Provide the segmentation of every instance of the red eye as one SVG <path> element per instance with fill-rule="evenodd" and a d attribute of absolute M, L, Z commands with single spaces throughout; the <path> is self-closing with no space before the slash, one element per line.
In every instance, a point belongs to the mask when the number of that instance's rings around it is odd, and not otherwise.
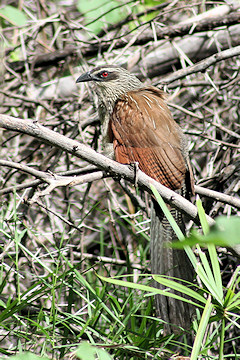
<path fill-rule="evenodd" d="M 108 72 L 107 71 L 103 71 L 105 72 L 102 72 L 101 76 L 103 77 L 107 77 L 108 76 Z"/>

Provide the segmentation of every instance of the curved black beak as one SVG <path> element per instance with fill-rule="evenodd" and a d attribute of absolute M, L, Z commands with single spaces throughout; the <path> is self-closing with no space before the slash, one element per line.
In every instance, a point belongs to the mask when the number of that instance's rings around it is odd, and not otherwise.
<path fill-rule="evenodd" d="M 90 72 L 88 72 L 81 75 L 81 76 L 77 78 L 76 83 L 83 82 L 92 81 L 93 79 L 91 76 Z"/>

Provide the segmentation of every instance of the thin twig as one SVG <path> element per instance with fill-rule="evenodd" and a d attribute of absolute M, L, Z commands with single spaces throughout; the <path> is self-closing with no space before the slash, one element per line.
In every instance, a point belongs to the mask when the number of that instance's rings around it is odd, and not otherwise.
<path fill-rule="evenodd" d="M 10 97 L 8 98 L 13 98 L 21 100 L 28 103 L 33 103 L 33 104 L 42 106 L 46 110 L 52 115 L 55 115 L 55 112 L 53 110 L 52 111 L 48 105 L 46 105 L 44 101 L 32 99 L 28 97 L 22 95 L 11 93 L 13 92 L 5 91 L 0 89 L 0 93 L 5 94 L 3 95 Z"/>

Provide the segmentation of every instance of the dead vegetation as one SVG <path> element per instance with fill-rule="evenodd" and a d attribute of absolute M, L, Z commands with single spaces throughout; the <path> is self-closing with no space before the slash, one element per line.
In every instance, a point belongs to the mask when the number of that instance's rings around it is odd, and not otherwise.
<path fill-rule="evenodd" d="M 239 199 L 240 183 L 240 127 L 239 114 L 240 18 L 238 4 L 212 1 L 168 1 L 137 9 L 137 2 L 119 3 L 119 11 L 129 12 L 124 18 L 115 23 L 105 23 L 100 33 L 88 32 L 86 15 L 80 13 L 75 2 L 66 1 L 63 5 L 53 2 L 23 0 L 18 9 L 27 16 L 27 22 L 20 26 L 3 19 L 1 32 L 3 61 L 1 67 L 0 111 L 2 128 L 1 133 L 0 191 L 2 208 L 0 238 L 1 247 L 2 277 L 8 281 L 1 289 L 4 301 L 24 298 L 23 294 L 36 282 L 43 278 L 48 282 L 45 291 L 41 290 L 15 311 L 16 321 L 13 327 L 8 324 L 1 328 L 2 347 L 8 355 L 18 351 L 18 337 L 13 333 L 17 328 L 20 334 L 23 309 L 30 315 L 30 300 L 38 313 L 46 310 L 49 316 L 53 314 L 52 299 L 56 295 L 57 301 L 54 309 L 62 320 L 67 323 L 67 304 L 71 304 L 71 313 L 76 313 L 87 304 L 85 294 L 79 299 L 65 283 L 71 284 L 71 262 L 93 287 L 98 283 L 90 269 L 112 276 L 133 272 L 137 278 L 139 273 L 148 273 L 148 209 L 143 210 L 145 197 L 140 193 L 132 195 L 133 187 L 119 180 L 115 174 L 114 181 L 103 167 L 94 167 L 94 161 L 83 160 L 71 153 L 37 138 L 21 133 L 23 129 L 4 129 L 4 115 L 37 122 L 47 128 L 101 152 L 101 141 L 98 117 L 96 113 L 96 99 L 88 86 L 76 86 L 75 81 L 78 75 L 97 64 L 116 63 L 125 66 L 145 81 L 161 87 L 169 93 L 169 105 L 175 119 L 189 136 L 190 156 L 197 185 Z M 239 215 L 240 207 L 237 202 L 234 207 L 227 196 L 225 203 L 209 197 L 201 196 L 206 213 L 214 218 L 220 215 Z M 75 344 L 75 335 L 79 340 L 91 338 L 83 329 L 88 320 L 88 314 L 82 310 L 83 323 L 72 322 L 68 327 L 66 345 Z M 224 283 L 228 283 L 238 261 L 225 248 L 220 254 Z M 34 342 L 29 341 L 32 329 L 28 328 L 24 348 L 40 353 L 39 346 L 46 341 L 39 328 L 33 336 Z M 103 331 L 96 331 L 99 321 L 96 316 L 91 324 L 95 342 L 106 342 L 112 330 L 100 321 Z M 46 342 L 46 354 L 54 350 L 54 357 L 64 356 L 64 350 L 56 350 L 56 345 L 60 344 L 66 330 L 58 324 L 56 342 Z M 54 288 L 52 269 L 61 268 L 65 273 L 64 277 L 59 276 L 58 285 Z M 49 179 L 60 180 L 64 182 L 43 192 L 49 184 Z M 124 359 L 131 350 L 115 351 L 116 358 Z M 84 280 L 77 282 L 82 291 L 86 291 Z M 233 351 L 233 342 L 227 344 L 229 351 Z M 111 299 L 103 300 L 111 307 Z M 121 185 L 129 192 L 127 197 Z M 113 297 L 117 290 L 112 286 Z M 148 349 L 155 349 L 151 342 Z M 60 251 L 65 257 L 60 259 Z"/>

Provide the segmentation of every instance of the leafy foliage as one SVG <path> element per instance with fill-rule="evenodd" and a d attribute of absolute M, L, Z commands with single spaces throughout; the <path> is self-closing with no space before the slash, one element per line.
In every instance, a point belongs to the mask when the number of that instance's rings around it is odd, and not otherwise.
<path fill-rule="evenodd" d="M 195 284 L 186 283 L 186 286 L 177 282 L 182 279 L 172 279 L 163 275 L 153 275 L 154 279 L 166 287 L 166 291 L 116 279 L 101 277 L 102 280 L 118 285 L 150 292 L 152 294 L 158 294 L 178 299 L 180 301 L 186 301 L 191 303 L 197 308 L 204 308 L 199 322 L 195 323 L 196 335 L 192 350 L 190 360 L 196 360 L 206 353 L 207 346 L 203 342 L 209 332 L 209 324 L 213 322 L 218 322 L 221 329 L 219 352 L 219 359 L 223 360 L 224 356 L 224 346 L 226 327 L 228 321 L 238 328 L 240 328 L 239 319 L 240 321 L 240 296 L 239 292 L 234 292 L 240 281 L 240 265 L 235 271 L 230 285 L 225 290 L 222 284 L 221 273 L 216 250 L 214 243 L 218 241 L 218 237 L 214 230 L 209 231 L 205 218 L 205 214 L 199 200 L 198 199 L 199 217 L 202 222 L 202 228 L 207 235 L 213 240 L 208 243 L 208 251 L 210 260 L 208 260 L 205 254 L 200 248 L 199 243 L 195 243 L 200 258 L 197 258 L 186 240 L 184 240 L 180 230 L 174 220 L 169 210 L 154 187 L 152 187 L 153 192 L 161 207 L 165 215 L 169 220 L 178 235 L 182 245 L 194 267 L 196 273 L 201 283 L 197 290 L 193 290 L 189 287 L 195 288 Z M 224 223 L 227 227 L 231 224 L 231 220 L 221 218 L 219 223 Z M 221 239 L 224 239 L 224 244 L 226 244 L 228 237 L 227 233 L 221 233 Z M 183 297 L 171 292 L 171 289 L 187 296 Z M 198 234 L 200 239 L 205 236 Z"/>
<path fill-rule="evenodd" d="M 213 244 L 217 246 L 228 247 L 233 247 L 240 244 L 240 218 L 236 217 L 231 217 L 221 216 L 216 219 L 216 224 L 212 227 L 211 232 L 203 236 L 194 231 L 185 241 L 179 244 L 174 244 L 175 247 L 181 248 L 186 245 L 193 246 L 197 244 L 204 247 L 208 244 Z"/>
<path fill-rule="evenodd" d="M 122 1 L 121 11 L 119 11 L 119 2 L 111 0 L 111 1 L 100 0 L 97 2 L 94 0 L 88 1 L 84 1 L 79 0 L 77 5 L 80 12 L 84 14 L 85 19 L 86 23 L 86 27 L 91 30 L 96 34 L 102 29 L 105 23 L 109 24 L 110 23 L 116 23 L 121 20 L 125 18 L 127 14 L 127 12 L 124 8 L 125 1 Z M 131 4 L 134 1 L 130 1 Z"/>
<path fill-rule="evenodd" d="M 0 9 L 0 18 L 4 19 L 5 20 L 11 24 L 17 26 L 26 26 L 28 19 L 28 18 L 24 12 L 15 7 L 10 5 L 7 5 Z M 2 24 L 3 26 L 3 21 Z"/>

